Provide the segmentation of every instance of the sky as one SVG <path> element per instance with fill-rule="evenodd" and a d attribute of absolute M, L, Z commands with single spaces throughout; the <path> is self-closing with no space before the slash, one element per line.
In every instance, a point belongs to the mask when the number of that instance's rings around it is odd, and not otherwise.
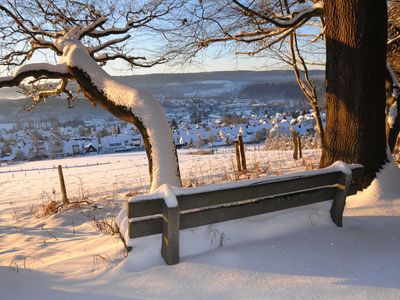
<path fill-rule="evenodd" d="M 184 73 L 203 72 L 226 71 L 231 71 L 248 70 L 257 71 L 281 69 L 286 69 L 288 68 L 273 59 L 264 57 L 247 57 L 242 55 L 238 56 L 231 54 L 232 55 L 227 54 L 223 56 L 217 57 L 211 54 L 203 53 L 197 59 L 191 62 L 182 63 L 180 62 L 175 62 L 171 64 L 157 65 L 150 68 L 136 68 L 132 70 L 125 62 L 115 62 L 108 64 L 105 68 L 107 72 L 113 75 L 138 75 L 160 73 Z"/>
<path fill-rule="evenodd" d="M 197 56 L 192 62 L 184 62 L 177 60 L 171 64 L 156 65 L 150 68 L 136 68 L 132 69 L 128 64 L 121 61 L 111 61 L 105 67 L 106 71 L 112 75 L 136 75 L 158 73 L 179 73 L 228 71 L 249 70 L 258 71 L 284 69 L 291 68 L 286 64 L 269 57 L 252 57 L 244 55 L 235 55 L 235 50 L 242 50 L 240 47 L 236 49 L 229 43 L 220 43 L 216 45 L 211 45 L 206 49 L 197 54 Z M 165 41 L 161 38 L 159 33 L 144 29 L 136 30 L 129 31 L 131 37 L 127 43 L 129 54 L 148 57 L 151 54 L 156 54 L 159 50 L 164 48 Z M 38 50 L 30 61 L 30 63 L 49 62 L 54 64 L 54 53 L 43 54 L 36 54 L 42 50 Z M 307 26 L 302 33 L 310 33 L 317 34 L 321 28 L 312 26 Z M 124 26 L 125 19 L 123 19 L 112 26 Z M 117 9 L 123 11 L 125 6 L 121 4 Z M 179 15 L 175 15 L 173 20 L 179 22 Z M 135 3 L 128 0 L 126 1 L 120 1 L 120 3 Z M 159 24 L 155 23 L 155 27 L 164 28 Z M 306 50 L 304 55 L 308 55 Z M 318 56 L 313 53 L 312 56 Z M 315 69 L 315 66 L 310 67 Z"/>
<path fill-rule="evenodd" d="M 167 73 L 185 73 L 204 72 L 227 71 L 234 71 L 245 70 L 258 71 L 288 69 L 289 66 L 270 57 L 252 57 L 245 55 L 235 55 L 234 53 L 226 51 L 218 51 L 222 48 L 213 49 L 210 46 L 211 49 L 200 52 L 192 61 L 184 62 L 177 60 L 167 64 L 156 65 L 150 68 L 136 68 L 132 69 L 127 63 L 121 60 L 110 61 L 104 68 L 109 74 L 117 76 L 136 75 Z M 55 63 L 53 53 L 43 52 L 41 53 L 37 52 L 28 63 L 37 63 L 48 62 L 53 64 Z"/>
<path fill-rule="evenodd" d="M 160 73 L 184 73 L 203 72 L 226 71 L 233 71 L 246 70 L 259 71 L 283 69 L 291 69 L 288 65 L 270 57 L 266 56 L 262 57 L 242 55 L 237 55 L 234 53 L 237 49 L 232 48 L 229 44 L 223 44 L 211 45 L 197 54 L 193 60 L 189 62 L 184 62 L 177 60 L 169 64 L 157 65 L 150 68 L 136 68 L 132 69 L 129 65 L 121 60 L 110 61 L 104 68 L 110 75 L 136 75 Z M 129 48 L 134 51 L 129 54 L 148 57 L 157 52 L 158 50 L 163 48 L 163 43 L 158 35 L 136 32 L 131 33 L 132 38 L 129 42 Z M 54 53 L 38 50 L 29 62 L 34 63 L 45 62 L 54 63 Z"/>

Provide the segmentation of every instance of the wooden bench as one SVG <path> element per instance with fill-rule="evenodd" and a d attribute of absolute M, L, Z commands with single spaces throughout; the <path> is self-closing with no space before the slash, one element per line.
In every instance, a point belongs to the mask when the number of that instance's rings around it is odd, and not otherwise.
<path fill-rule="evenodd" d="M 129 202 L 127 207 L 128 213 L 128 235 L 129 239 L 162 233 L 162 247 L 161 254 L 167 264 L 175 264 L 179 262 L 179 230 L 235 219 L 296 207 L 329 200 L 333 200 L 331 211 L 331 217 L 336 226 L 342 226 L 342 218 L 346 196 L 357 193 L 357 186 L 353 183 L 362 177 L 364 168 L 360 165 L 347 165 L 343 163 L 337 163 L 330 167 L 320 170 L 297 173 L 284 176 L 267 177 L 251 180 L 246 180 L 224 184 L 185 189 L 181 188 L 174 188 L 170 193 L 177 203 L 171 203 L 171 199 L 163 200 L 164 196 L 160 192 L 148 195 L 133 197 Z"/>

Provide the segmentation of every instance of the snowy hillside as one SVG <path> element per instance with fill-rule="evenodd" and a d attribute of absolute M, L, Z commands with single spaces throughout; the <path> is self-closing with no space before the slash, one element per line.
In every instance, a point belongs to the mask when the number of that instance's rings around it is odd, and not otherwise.
<path fill-rule="evenodd" d="M 343 228 L 334 226 L 329 217 L 330 202 L 186 230 L 181 232 L 182 262 L 175 266 L 165 266 L 160 256 L 160 236 L 155 236 L 138 239 L 132 252 L 126 260 L 123 246 L 117 235 L 103 235 L 99 230 L 101 216 L 116 212 L 127 194 L 146 190 L 148 181 L 144 154 L 130 153 L 51 161 L 31 162 L 0 168 L 0 185 L 2 189 L 0 204 L 0 299 L 283 299 L 398 299 L 400 295 L 399 283 L 400 273 L 400 213 L 399 184 L 393 184 L 400 176 L 400 170 L 393 165 L 387 165 L 369 189 L 348 199 Z M 178 153 L 184 181 L 190 185 L 228 180 L 234 175 L 231 164 L 232 154 L 228 149 L 213 155 L 195 154 L 185 151 Z M 306 151 L 305 160 L 295 163 L 289 158 L 293 153 L 284 151 L 266 152 L 248 149 L 250 172 L 257 176 L 256 167 L 264 165 L 266 174 L 279 174 L 301 169 L 310 169 L 318 160 L 319 153 L 315 150 Z M 59 199 L 57 172 L 51 167 L 58 164 L 63 164 L 68 191 L 72 197 L 97 201 L 96 207 L 73 209 L 46 217 L 40 216 L 40 209 L 54 197 Z"/>

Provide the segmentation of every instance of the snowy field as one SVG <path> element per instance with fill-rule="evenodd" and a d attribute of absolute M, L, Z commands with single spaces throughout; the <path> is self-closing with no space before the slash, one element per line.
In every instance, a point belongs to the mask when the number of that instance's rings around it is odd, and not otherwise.
<path fill-rule="evenodd" d="M 145 193 L 149 191 L 149 175 L 147 159 L 144 152 L 133 152 L 129 153 L 90 156 L 43 161 L 35 161 L 0 167 L 0 186 L 2 193 L 0 205 L 9 204 L 9 208 L 14 209 L 23 206 L 47 202 L 61 199 L 57 166 L 62 165 L 66 184 L 68 196 L 76 199 L 89 198 L 95 201 L 103 198 L 126 199 L 125 195 L 130 194 Z M 235 174 L 236 165 L 234 152 L 232 148 L 220 148 L 214 155 L 207 151 L 197 151 L 185 150 L 179 151 L 179 157 L 182 181 L 184 186 L 193 186 L 230 181 L 240 178 L 255 177 L 263 175 L 279 175 L 295 170 L 317 168 L 317 161 L 320 154 L 319 149 L 309 150 L 304 150 L 304 159 L 296 161 L 292 160 L 292 151 L 263 151 L 260 146 L 251 146 L 246 150 L 249 175 L 241 176 Z"/>
<path fill-rule="evenodd" d="M 393 164 L 388 164 L 368 189 L 348 199 L 343 228 L 335 228 L 329 217 L 329 202 L 186 230 L 181 232 L 182 262 L 175 266 L 165 266 L 160 257 L 161 236 L 139 238 L 127 260 L 124 248 L 117 235 L 103 235 L 99 229 L 99 223 L 93 221 L 103 209 L 106 214 L 116 213 L 127 196 L 148 191 L 148 175 L 146 159 L 142 152 L 33 162 L 0 167 L 0 299 L 281 299 L 384 299 L 400 299 L 400 170 Z M 200 153 L 184 150 L 178 153 L 184 186 L 193 186 L 246 178 L 234 172 L 234 153 L 227 147 L 214 154 Z M 319 150 L 306 150 L 303 160 L 293 161 L 291 151 L 265 151 L 249 146 L 247 153 L 249 176 L 274 175 L 316 168 L 319 157 Z M 60 200 L 58 174 L 55 166 L 62 164 L 69 197 L 78 200 L 88 200 L 98 204 L 61 212 L 44 218 L 41 211 L 51 200 Z"/>

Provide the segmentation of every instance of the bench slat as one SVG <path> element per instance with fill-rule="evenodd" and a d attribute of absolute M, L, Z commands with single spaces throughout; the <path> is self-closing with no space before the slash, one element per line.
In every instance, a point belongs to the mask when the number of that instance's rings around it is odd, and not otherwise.
<path fill-rule="evenodd" d="M 134 238 L 157 234 L 161 233 L 162 231 L 162 217 L 160 216 L 156 216 L 155 218 L 137 221 L 129 222 L 129 236 L 130 238 Z"/>
<path fill-rule="evenodd" d="M 128 203 L 128 218 L 132 218 L 141 217 L 151 216 L 157 214 L 161 214 L 164 200 L 160 198 L 138 202 L 132 202 Z"/>
<path fill-rule="evenodd" d="M 303 176 L 298 178 L 287 178 L 277 181 L 271 181 L 244 186 L 221 190 L 210 191 L 201 193 L 182 195 L 178 195 L 177 197 L 181 211 L 200 208 L 209 206 L 233 203 L 235 202 L 282 194 L 291 193 L 298 191 L 336 184 L 339 180 L 342 173 L 338 171 L 336 172 L 307 176 Z"/>
<path fill-rule="evenodd" d="M 245 203 L 238 205 L 228 206 L 224 206 L 216 208 L 211 208 L 190 213 L 185 213 L 181 214 L 181 224 L 180 228 L 183 229 L 226 221 L 241 218 L 262 214 L 266 213 L 310 204 L 325 201 L 333 198 L 337 188 L 329 187 L 321 189 L 313 190 L 295 194 L 285 195 L 269 198 L 263 198 L 249 203 Z"/>

